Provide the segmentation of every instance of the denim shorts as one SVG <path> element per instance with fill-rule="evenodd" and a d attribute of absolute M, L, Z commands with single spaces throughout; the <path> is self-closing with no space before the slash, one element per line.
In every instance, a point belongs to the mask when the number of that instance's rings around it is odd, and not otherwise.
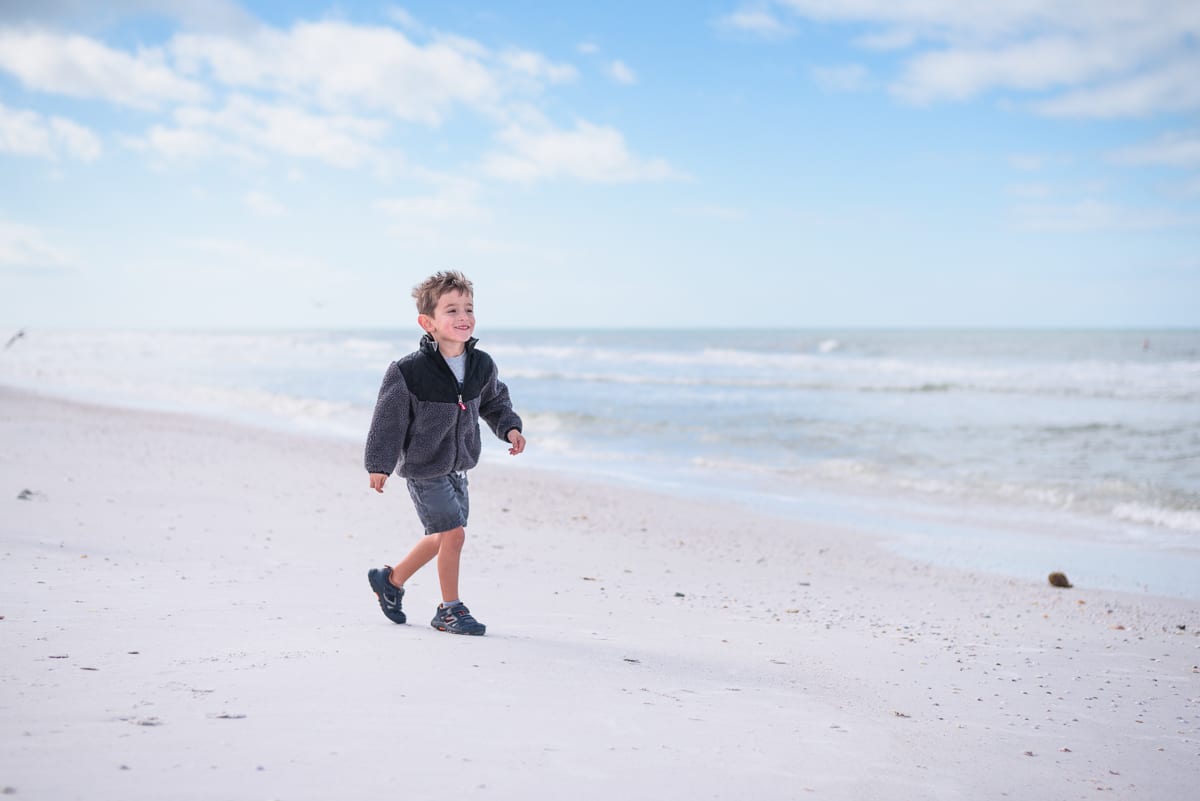
<path fill-rule="evenodd" d="M 408 490 L 426 534 L 438 533 L 466 526 L 469 512 L 468 483 L 465 471 L 426 479 L 407 478 Z"/>

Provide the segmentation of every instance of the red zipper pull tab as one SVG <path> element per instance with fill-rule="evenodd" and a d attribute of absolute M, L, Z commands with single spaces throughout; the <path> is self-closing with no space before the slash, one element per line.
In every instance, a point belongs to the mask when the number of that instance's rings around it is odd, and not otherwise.
<path fill-rule="evenodd" d="M 458 404 L 460 408 L 460 409 L 465 411 L 467 408 L 464 403 L 463 403 L 461 394 L 459 394 L 458 397 Z"/>

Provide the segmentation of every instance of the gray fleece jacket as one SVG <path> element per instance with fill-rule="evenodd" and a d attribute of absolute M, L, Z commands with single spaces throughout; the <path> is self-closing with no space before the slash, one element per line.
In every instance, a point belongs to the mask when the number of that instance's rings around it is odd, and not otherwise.
<path fill-rule="evenodd" d="M 489 355 L 477 349 L 474 337 L 467 344 L 464 382 L 461 387 L 431 336 L 425 334 L 417 351 L 391 364 L 386 371 L 379 393 L 365 447 L 365 467 L 369 473 L 397 474 L 406 478 L 428 478 L 471 469 L 478 463 L 481 447 L 479 417 L 483 418 L 496 436 L 505 441 L 510 430 L 521 430 L 522 421 L 512 408 L 507 387 L 498 378 L 497 368 Z"/>

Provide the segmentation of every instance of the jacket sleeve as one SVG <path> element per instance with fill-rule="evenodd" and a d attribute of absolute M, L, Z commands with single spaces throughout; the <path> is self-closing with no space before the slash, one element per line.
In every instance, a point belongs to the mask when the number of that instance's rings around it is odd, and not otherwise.
<path fill-rule="evenodd" d="M 522 419 L 513 411 L 507 387 L 498 377 L 498 370 L 493 362 L 487 381 L 483 388 L 480 399 L 480 415 L 487 423 L 496 436 L 507 442 L 507 434 L 514 429 L 522 431 Z"/>
<path fill-rule="evenodd" d="M 369 473 L 391 474 L 398 464 L 409 425 L 410 407 L 409 391 L 397 363 L 393 362 L 386 371 L 378 396 L 366 442 L 364 464 Z"/>

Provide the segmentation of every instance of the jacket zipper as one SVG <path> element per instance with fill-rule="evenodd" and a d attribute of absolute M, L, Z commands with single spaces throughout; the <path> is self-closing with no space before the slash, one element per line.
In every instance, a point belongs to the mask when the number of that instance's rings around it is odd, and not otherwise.
<path fill-rule="evenodd" d="M 461 413 L 456 420 L 454 440 L 455 444 L 455 450 L 454 463 L 456 470 L 459 460 L 458 448 L 460 440 L 462 418 Z M 444 372 L 449 378 L 458 391 L 458 382 L 456 377 L 443 356 L 439 353 L 438 355 L 441 359 L 444 368 Z M 460 411 L 466 411 L 467 409 L 462 397 L 461 391 L 456 392 L 457 403 Z M 464 368 L 464 380 L 467 371 Z M 466 368 L 465 362 L 463 367 Z"/>

